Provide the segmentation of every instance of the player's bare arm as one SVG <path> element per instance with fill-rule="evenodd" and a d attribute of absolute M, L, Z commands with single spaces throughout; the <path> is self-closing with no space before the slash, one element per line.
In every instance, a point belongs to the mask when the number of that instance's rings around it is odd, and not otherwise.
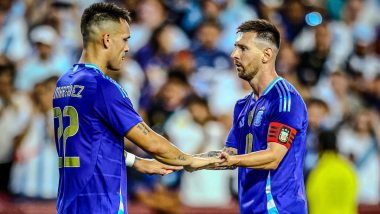
<path fill-rule="evenodd" d="M 206 166 L 213 163 L 222 162 L 219 158 L 206 158 L 194 157 L 181 151 L 167 140 L 163 137 L 155 132 L 147 125 L 143 121 L 132 128 L 130 130 L 126 135 L 126 137 L 138 146 L 143 149 L 159 161 L 166 164 L 177 166 L 187 166 L 187 169 L 192 169 Z"/>
<path fill-rule="evenodd" d="M 277 169 L 283 158 L 286 154 L 288 150 L 285 146 L 274 142 L 270 142 L 267 149 L 242 155 L 231 156 L 227 153 L 223 153 L 221 154 L 223 158 L 227 159 L 226 163 L 217 164 L 221 166 L 236 167 L 242 167 L 258 169 L 273 170 Z"/>
<path fill-rule="evenodd" d="M 229 154 L 230 155 L 236 155 L 237 153 L 237 149 L 236 149 L 232 147 L 223 147 L 223 149 L 221 150 L 217 150 L 211 151 L 204 153 L 196 154 L 192 156 L 197 157 L 217 157 L 219 156 L 221 152 L 225 152 Z"/>
<path fill-rule="evenodd" d="M 179 170 L 180 170 L 184 168 L 181 166 L 172 166 L 164 164 L 161 163 L 156 160 L 152 159 L 146 159 L 138 157 L 137 156 L 134 164 L 133 167 L 138 171 L 142 173 L 149 174 L 153 174 L 166 175 Z"/>
<path fill-rule="evenodd" d="M 184 168 L 181 166 L 174 166 L 163 164 L 154 159 L 147 159 L 139 157 L 135 155 L 124 150 L 124 155 L 126 159 L 126 165 L 134 168 L 138 171 L 142 173 L 149 174 L 153 174 L 166 175 L 179 170 L 181 170 Z"/>

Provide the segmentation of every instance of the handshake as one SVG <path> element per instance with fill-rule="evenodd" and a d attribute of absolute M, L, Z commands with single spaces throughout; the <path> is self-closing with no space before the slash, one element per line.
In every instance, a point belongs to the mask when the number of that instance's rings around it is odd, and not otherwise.
<path fill-rule="evenodd" d="M 134 167 L 137 171 L 148 174 L 153 174 L 166 175 L 176 171 L 184 169 L 189 172 L 205 169 L 212 170 L 216 170 L 235 169 L 232 165 L 231 159 L 229 154 L 225 152 L 219 151 L 213 151 L 208 153 L 195 155 L 191 155 L 191 163 L 187 165 L 183 166 L 173 166 L 162 163 L 154 159 L 140 159 L 135 162 Z"/>
<path fill-rule="evenodd" d="M 189 172 L 191 172 L 204 169 L 213 170 L 229 169 L 231 168 L 230 157 L 228 153 L 220 151 L 214 151 L 207 153 L 203 154 L 193 155 L 193 160 L 191 164 L 187 166 L 184 166 L 184 169 Z"/>

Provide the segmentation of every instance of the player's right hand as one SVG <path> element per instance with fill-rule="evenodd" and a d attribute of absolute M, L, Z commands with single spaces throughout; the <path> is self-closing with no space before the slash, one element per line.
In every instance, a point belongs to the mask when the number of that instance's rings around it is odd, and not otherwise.
<path fill-rule="evenodd" d="M 161 163 L 156 160 L 152 159 L 138 159 L 134 164 L 134 168 L 138 171 L 142 173 L 151 174 L 158 174 L 163 176 L 179 170 L 181 170 L 184 168 L 181 166 L 172 166 Z"/>

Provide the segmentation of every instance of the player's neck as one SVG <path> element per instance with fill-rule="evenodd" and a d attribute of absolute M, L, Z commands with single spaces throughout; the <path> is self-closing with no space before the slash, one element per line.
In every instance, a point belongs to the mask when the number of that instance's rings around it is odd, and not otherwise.
<path fill-rule="evenodd" d="M 103 57 L 102 58 L 100 53 L 95 50 L 91 50 L 93 49 L 90 47 L 85 48 L 87 49 L 83 49 L 81 56 L 78 63 L 91 64 L 93 64 L 100 68 L 103 73 L 106 71 L 106 64 Z"/>
<path fill-rule="evenodd" d="M 274 69 L 274 68 L 270 70 L 263 70 L 257 73 L 257 74 L 249 83 L 252 88 L 256 98 L 257 98 L 261 97 L 265 90 L 275 78 L 279 77 Z"/>

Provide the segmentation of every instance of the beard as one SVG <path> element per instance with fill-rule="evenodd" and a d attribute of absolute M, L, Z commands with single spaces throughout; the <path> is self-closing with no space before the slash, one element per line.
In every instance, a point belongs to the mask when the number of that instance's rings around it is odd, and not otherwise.
<path fill-rule="evenodd" d="M 242 66 L 240 66 L 236 68 L 239 78 L 240 78 L 247 81 L 251 81 L 256 75 L 258 71 L 258 69 L 251 71 L 246 69 Z"/>

